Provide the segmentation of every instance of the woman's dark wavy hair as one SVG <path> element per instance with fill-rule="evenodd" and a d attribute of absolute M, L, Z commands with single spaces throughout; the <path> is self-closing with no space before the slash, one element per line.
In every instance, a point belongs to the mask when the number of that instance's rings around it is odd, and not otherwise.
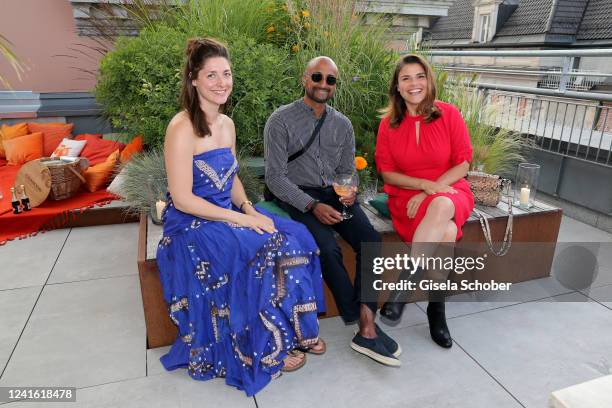
<path fill-rule="evenodd" d="M 417 108 L 417 113 L 423 115 L 424 121 L 428 123 L 440 117 L 441 113 L 434 103 L 436 96 L 436 87 L 433 69 L 427 61 L 421 56 L 414 54 L 409 54 L 401 57 L 397 64 L 392 78 L 390 84 L 388 96 L 389 96 L 389 104 L 382 111 L 382 117 L 390 117 L 390 126 L 394 128 L 398 127 L 406 115 L 407 106 L 398 89 L 399 77 L 399 73 L 404 66 L 415 63 L 420 65 L 424 69 L 428 84 L 426 96 Z"/>
<path fill-rule="evenodd" d="M 206 115 L 200 106 L 197 92 L 191 80 L 197 78 L 199 72 L 204 65 L 207 59 L 217 57 L 222 57 L 230 61 L 229 51 L 226 46 L 214 39 L 208 38 L 193 38 L 188 40 L 186 50 L 187 61 L 183 72 L 182 85 L 180 99 L 181 107 L 186 110 L 193 125 L 194 131 L 199 137 L 209 136 L 211 132 L 206 120 Z M 222 111 L 226 105 L 221 105 Z"/>

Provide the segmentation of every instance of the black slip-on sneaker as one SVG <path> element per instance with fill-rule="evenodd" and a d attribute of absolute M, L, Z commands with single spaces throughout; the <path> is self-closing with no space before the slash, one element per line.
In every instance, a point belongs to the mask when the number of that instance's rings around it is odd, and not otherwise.
<path fill-rule="evenodd" d="M 389 336 L 376 324 L 375 325 L 376 333 L 383 343 L 385 347 L 393 356 L 397 358 L 401 355 L 402 351 L 401 346 L 394 340 Z"/>
<path fill-rule="evenodd" d="M 353 338 L 350 345 L 352 349 L 384 365 L 397 367 L 401 365 L 401 362 L 391 353 L 387 349 L 384 345 L 382 339 L 379 337 L 373 339 L 369 339 L 357 334 Z"/>

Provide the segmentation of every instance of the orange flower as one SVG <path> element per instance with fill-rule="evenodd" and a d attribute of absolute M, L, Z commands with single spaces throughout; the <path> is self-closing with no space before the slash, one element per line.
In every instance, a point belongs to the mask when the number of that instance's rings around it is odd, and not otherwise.
<path fill-rule="evenodd" d="M 298 44 L 294 44 L 291 48 L 292 52 L 296 53 L 298 52 L 300 48 Z"/>
<path fill-rule="evenodd" d="M 271 26 L 267 27 L 266 31 L 267 33 L 271 33 L 275 31 L 275 28 L 272 24 Z"/>
<path fill-rule="evenodd" d="M 310 12 L 307 10 L 303 10 L 301 13 L 304 18 L 306 18 L 310 17 Z"/>
<path fill-rule="evenodd" d="M 356 156 L 355 159 L 355 165 L 357 170 L 361 170 L 365 169 L 368 165 L 368 164 L 365 158 L 361 156 Z"/>

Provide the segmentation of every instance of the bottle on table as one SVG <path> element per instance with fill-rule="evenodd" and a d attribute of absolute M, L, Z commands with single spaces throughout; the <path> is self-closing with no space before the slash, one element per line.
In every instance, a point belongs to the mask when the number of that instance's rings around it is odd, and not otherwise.
<path fill-rule="evenodd" d="M 32 209 L 31 206 L 29 198 L 26 194 L 24 185 L 20 185 L 21 191 L 21 203 L 24 211 L 29 211 Z"/>
<path fill-rule="evenodd" d="M 14 187 L 11 187 L 10 190 L 11 191 L 12 203 L 13 212 L 14 214 L 18 214 L 22 211 L 20 202 L 17 198 Z"/>

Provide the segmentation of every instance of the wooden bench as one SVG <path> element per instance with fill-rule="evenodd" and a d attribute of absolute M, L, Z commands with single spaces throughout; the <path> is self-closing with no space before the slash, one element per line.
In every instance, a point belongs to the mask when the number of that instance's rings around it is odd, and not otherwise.
<path fill-rule="evenodd" d="M 95 207 L 82 210 L 77 217 L 68 221 L 63 228 L 85 227 L 139 222 L 139 214 L 129 211 L 129 205 L 121 200 L 116 200 L 102 207 Z"/>
<path fill-rule="evenodd" d="M 158 243 L 162 234 L 162 227 L 153 224 L 149 218 L 143 215 L 140 220 L 138 265 L 147 331 L 147 339 L 148 349 L 172 344 L 176 338 L 177 331 L 168 314 L 164 299 L 155 257 Z M 484 274 L 479 274 L 479 278 L 497 279 L 506 282 L 519 282 L 549 276 L 554 254 L 554 246 L 550 245 L 533 259 L 523 259 L 523 253 L 514 245 L 503 258 L 489 257 Z M 557 241 L 562 213 L 561 209 L 537 201 L 535 206 L 526 211 L 514 206 L 513 243 L 532 242 L 553 243 Z M 486 213 L 489 220 L 494 241 L 501 241 L 506 227 L 507 215 L 507 204 L 501 203 L 497 208 L 487 207 L 479 207 Z M 362 205 L 373 226 L 382 236 L 383 242 L 402 242 L 394 231 L 390 220 L 379 216 L 370 205 Z M 463 228 L 462 243 L 483 243 L 484 237 L 478 219 L 472 216 Z M 355 254 L 347 243 L 339 238 L 338 242 L 342 250 L 345 267 L 354 280 Z M 338 311 L 330 291 L 326 286 L 325 295 L 327 311 L 322 317 L 338 316 Z M 457 257 L 462 255 L 456 251 Z"/>

